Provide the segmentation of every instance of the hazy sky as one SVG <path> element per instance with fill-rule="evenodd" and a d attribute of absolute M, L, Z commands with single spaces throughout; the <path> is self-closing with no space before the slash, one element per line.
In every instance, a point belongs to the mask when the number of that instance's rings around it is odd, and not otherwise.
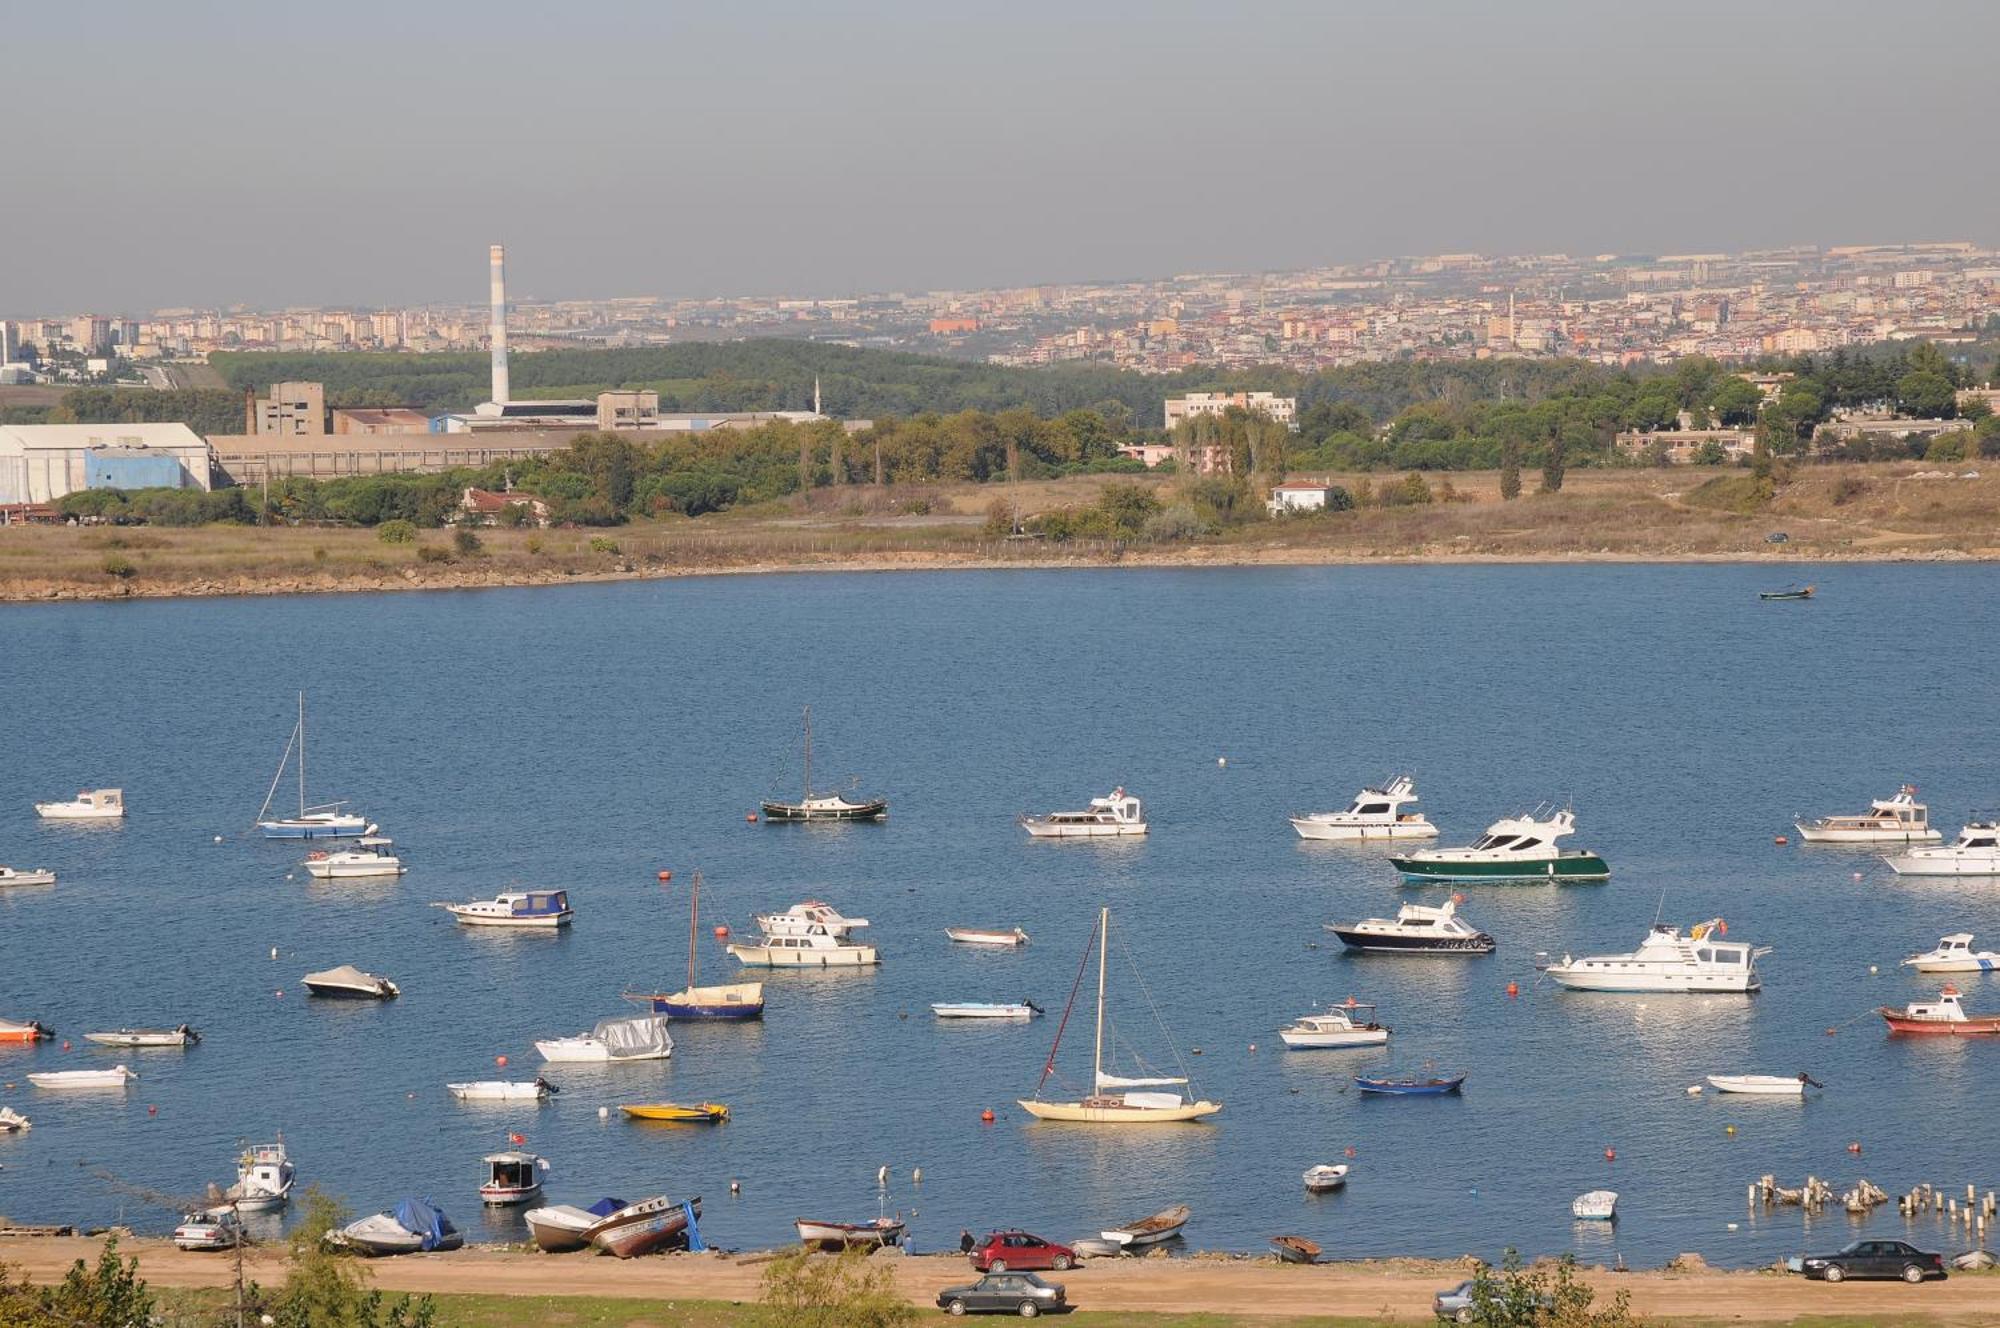
<path fill-rule="evenodd" d="M 882 4 L 400 0 L 43 0 L 10 6 L 0 33 L 0 84 L 11 112 L 0 146 L 0 312 L 136 311 L 164 305 L 481 301 L 487 243 L 509 245 L 511 295 L 520 298 L 934 289 L 1257 269 L 1426 252 L 1678 252 L 1786 244 L 1954 238 L 2000 243 L 2000 175 L 1992 160 L 2000 6 L 1991 3 L 1548 0 L 1439 4 L 882 0 Z"/>

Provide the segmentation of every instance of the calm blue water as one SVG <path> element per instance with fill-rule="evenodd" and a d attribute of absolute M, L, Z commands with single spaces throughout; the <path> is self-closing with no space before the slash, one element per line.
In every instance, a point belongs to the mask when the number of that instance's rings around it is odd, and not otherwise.
<path fill-rule="evenodd" d="M 794 1216 L 873 1217 L 881 1164 L 921 1249 L 952 1243 L 961 1225 L 1018 1223 L 1063 1239 L 1185 1200 L 1192 1246 L 1248 1248 L 1299 1231 L 1343 1255 L 1563 1250 L 1650 1264 L 1687 1248 L 1742 1265 L 1798 1249 L 1800 1216 L 1749 1217 L 1743 1187 L 1758 1175 L 1996 1185 L 1985 1111 L 2000 1087 L 2000 1046 L 1888 1041 L 1870 1009 L 1932 991 L 1894 963 L 1959 928 L 2000 945 L 2000 886 L 1900 883 L 1869 853 L 1772 845 L 1793 813 L 1854 810 L 1910 779 L 1946 824 L 1997 800 L 1994 573 L 1985 567 L 1816 567 L 1817 603 L 1760 605 L 1753 593 L 1798 569 L 1630 566 L 811 575 L 463 593 L 0 608 L 0 861 L 58 868 L 59 887 L 0 894 L 0 1015 L 40 1018 L 77 1042 L 0 1050 L 0 1096 L 36 1121 L 0 1147 L 0 1210 L 22 1220 L 171 1222 L 95 1173 L 175 1195 L 227 1178 L 239 1142 L 284 1132 L 304 1177 L 364 1212 L 428 1192 L 474 1237 L 519 1238 L 518 1218 L 480 1214 L 478 1157 L 516 1130 L 553 1162 L 552 1199 L 701 1192 L 711 1241 L 740 1248 L 787 1241 Z M 1470 888 L 1466 912 L 1501 940 L 1498 956 L 1468 961 L 1344 958 L 1322 921 L 1392 912 L 1404 892 L 1377 854 L 1297 841 L 1284 814 L 1346 802 L 1360 782 L 1411 769 L 1448 845 L 1537 799 L 1574 799 L 1586 845 L 1613 862 L 1608 886 Z M 534 1073 L 532 1042 L 623 1013 L 627 984 L 680 981 L 691 869 L 705 871 L 705 926 L 816 895 L 869 918 L 886 962 L 877 973 L 771 974 L 762 1026 L 677 1025 L 670 1064 L 550 1072 L 564 1092 L 542 1109 L 456 1106 L 444 1081 Z M 1114 1022 L 1125 1041 L 1170 1064 L 1127 953 L 1206 1092 L 1228 1104 L 1216 1125 L 1133 1131 L 1031 1123 L 1012 1103 L 1032 1090 L 1055 1026 L 955 1027 L 930 1018 L 931 1000 L 1029 998 L 1060 1012 L 1100 902 L 1114 911 Z M 1723 914 L 1734 938 L 1775 946 L 1757 998 L 1587 997 L 1536 981 L 1534 951 L 1631 949 L 1660 910 L 1681 924 Z M 289 876 L 302 850 L 245 836 L 278 761 L 299 687 L 310 694 L 314 795 L 353 798 L 406 848 L 413 870 L 396 884 L 312 884 Z M 823 784 L 855 774 L 894 805 L 884 827 L 746 826 L 758 798 L 796 786 L 799 706 L 813 704 Z M 1029 843 L 1013 814 L 1073 805 L 1120 782 L 1146 797 L 1155 834 L 1137 845 Z M 467 932 L 427 905 L 520 884 L 568 886 L 580 919 L 560 937 Z M 1353 993 L 1396 1030 L 1390 1053 L 1284 1053 L 1274 1031 L 1290 1017 Z M 1347 1086 L 1356 1068 L 1429 1062 L 1470 1072 L 1462 1100 L 1364 1101 Z M 1830 1085 L 1810 1103 L 1685 1096 L 1705 1072 L 1804 1070 Z M 396 977 L 406 995 L 389 1005 L 307 1002 L 299 975 L 344 961 Z M 132 815 L 111 829 L 41 825 L 31 801 L 121 783 Z M 127 1059 L 144 1077 L 122 1098 L 37 1092 L 22 1074 Z M 614 1104 L 657 1098 L 728 1101 L 735 1119 L 709 1131 L 631 1125 Z M 188 1021 L 207 1035 L 189 1054 L 96 1051 L 83 1030 Z M 1021 954 L 971 953 L 944 940 L 949 924 L 1025 925 L 1035 942 Z M 1604 1184 L 1623 1193 L 1616 1235 L 1571 1223 L 1570 1198 Z M 1355 1150 L 1346 1193 L 1308 1198 L 1298 1173 Z M 1061 1057 L 1072 1083 L 1088 1072 L 1087 1001 Z M 2000 982 L 1973 979 L 1968 1005 L 2000 1007 Z M 704 934 L 709 981 L 736 967 Z M 1826 1218 L 1813 1241 L 1845 1239 L 1848 1218 Z"/>

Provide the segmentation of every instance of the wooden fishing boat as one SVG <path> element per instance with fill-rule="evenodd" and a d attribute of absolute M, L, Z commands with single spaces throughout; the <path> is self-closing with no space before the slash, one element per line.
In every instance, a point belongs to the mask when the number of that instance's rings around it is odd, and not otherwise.
<path fill-rule="evenodd" d="M 478 1187 L 482 1202 L 489 1206 L 505 1206 L 529 1202 L 539 1197 L 542 1191 L 541 1173 L 549 1169 L 546 1159 L 525 1151 L 507 1150 L 482 1157 L 482 1162 L 487 1172 L 487 1179 Z"/>
<path fill-rule="evenodd" d="M 1354 1081 L 1360 1092 L 1385 1095 L 1432 1096 L 1458 1093 L 1467 1075 L 1459 1074 L 1450 1076 L 1377 1076 L 1357 1075 Z"/>
<path fill-rule="evenodd" d="M 1306 1238 L 1294 1235 L 1278 1235 L 1269 1240 L 1275 1252 L 1286 1263 L 1310 1264 L 1316 1262 L 1322 1253 L 1321 1246 Z"/>
<path fill-rule="evenodd" d="M 904 1219 L 883 1216 L 866 1222 L 851 1223 L 796 1219 L 794 1225 L 801 1242 L 811 1248 L 826 1250 L 838 1250 L 848 1248 L 870 1248 L 901 1245 L 907 1230 Z"/>
<path fill-rule="evenodd" d="M 569 1205 L 554 1205 L 526 1210 L 523 1217 L 538 1248 L 549 1253 L 569 1252 L 589 1248 L 589 1229 L 605 1218 L 627 1207 L 627 1200 L 607 1197 L 585 1209 Z"/>
<path fill-rule="evenodd" d="M 698 1195 L 684 1201 L 660 1196 L 629 1205 L 604 1218 L 587 1230 L 588 1241 L 593 1247 L 622 1259 L 644 1256 L 686 1241 L 700 1216 L 701 1200 Z"/>
<path fill-rule="evenodd" d="M 1815 587 L 1810 584 L 1801 587 L 1790 587 L 1777 591 L 1760 591 L 1759 600 L 1772 601 L 1807 600 L 1813 597 Z"/>
<path fill-rule="evenodd" d="M 631 1119 L 658 1122 L 684 1124 L 712 1124 L 727 1121 L 731 1110 L 726 1104 L 712 1103 L 683 1104 L 682 1103 L 621 1104 L 619 1110 Z"/>
<path fill-rule="evenodd" d="M 1100 1237 L 1126 1249 L 1131 1249 L 1161 1243 L 1179 1235 L 1191 1216 L 1191 1208 L 1183 1203 L 1116 1228 L 1100 1231 Z"/>

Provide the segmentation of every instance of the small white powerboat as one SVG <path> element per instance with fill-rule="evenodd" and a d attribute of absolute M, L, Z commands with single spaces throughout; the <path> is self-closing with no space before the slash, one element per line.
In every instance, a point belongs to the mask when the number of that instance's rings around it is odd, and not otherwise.
<path fill-rule="evenodd" d="M 247 1147 L 237 1160 L 237 1180 L 224 1194 L 241 1212 L 258 1212 L 274 1210 L 285 1206 L 295 1182 L 295 1171 L 283 1141 Z"/>
<path fill-rule="evenodd" d="M 1345 810 L 1300 814 L 1289 819 L 1300 837 L 1311 840 L 1375 840 L 1435 838 L 1440 832 L 1421 812 L 1404 812 L 1404 805 L 1418 801 L 1412 777 L 1399 774 L 1382 788 L 1365 787 Z"/>
<path fill-rule="evenodd" d="M 1375 1005 L 1357 1002 L 1351 996 L 1345 1003 L 1320 1012 L 1303 1016 L 1279 1031 L 1285 1046 L 1294 1049 L 1336 1049 L 1385 1045 L 1389 1039 L 1390 1030 L 1375 1021 Z"/>
<path fill-rule="evenodd" d="M 0 1133 L 13 1133 L 28 1130 L 32 1124 L 30 1119 L 9 1107 L 0 1107 Z"/>
<path fill-rule="evenodd" d="M 30 1083 L 39 1088 L 63 1090 L 122 1089 L 140 1076 L 121 1064 L 109 1069 L 76 1070 L 30 1073 L 26 1077 Z"/>
<path fill-rule="evenodd" d="M 390 979 L 365 972 L 351 965 L 342 965 L 335 968 L 304 975 L 302 980 L 310 995 L 338 999 L 392 999 L 400 994 L 399 987 Z"/>
<path fill-rule="evenodd" d="M 984 1019 L 1028 1019 L 1045 1012 L 1030 1000 L 1011 1003 L 960 1002 L 932 1003 L 931 1008 L 938 1018 Z"/>
<path fill-rule="evenodd" d="M 1898 966 L 1909 966 L 1926 973 L 1993 972 L 2000 964 L 2000 955 L 1988 950 L 1975 951 L 1971 948 L 1974 938 L 1972 933 L 1954 933 L 1943 937 L 1933 950 L 1903 959 Z"/>
<path fill-rule="evenodd" d="M 1034 838 L 1083 838 L 1141 836 L 1149 832 L 1141 800 L 1118 786 L 1108 796 L 1092 798 L 1086 810 L 1053 812 L 1039 817 L 1023 815 L 1019 823 Z"/>
<path fill-rule="evenodd" d="M 656 1015 L 600 1021 L 590 1032 L 569 1037 L 539 1040 L 534 1045 L 544 1060 L 553 1063 L 612 1063 L 670 1058 L 674 1043 L 668 1031 L 666 1018 Z"/>
<path fill-rule="evenodd" d="M 88 821 L 106 821 L 123 819 L 125 812 L 121 789 L 81 790 L 74 800 L 34 804 L 37 814 L 44 819 Z"/>
<path fill-rule="evenodd" d="M 44 869 L 24 870 L 0 865 L 0 888 L 20 886 L 50 886 L 57 883 L 57 874 L 53 871 Z"/>
<path fill-rule="evenodd" d="M 1572 1216 L 1579 1220 L 1614 1221 L 1618 1192 L 1607 1190 L 1594 1190 L 1578 1196 L 1572 1203 Z"/>
<path fill-rule="evenodd" d="M 503 892 L 493 899 L 461 903 L 439 902 L 432 906 L 446 909 L 461 924 L 471 926 L 553 929 L 568 925 L 574 916 L 565 890 Z"/>
<path fill-rule="evenodd" d="M 187 1025 L 183 1024 L 173 1029 L 125 1029 L 97 1032 L 87 1032 L 83 1035 L 86 1040 L 99 1045 L 132 1048 L 183 1048 L 201 1042 L 200 1034 Z"/>
<path fill-rule="evenodd" d="M 560 1090 L 540 1077 L 532 1081 L 477 1081 L 446 1084 L 447 1091 L 458 1101 L 543 1101 Z"/>
<path fill-rule="evenodd" d="M 1898 875 L 1923 876 L 2000 876 L 2000 818 L 1988 814 L 1968 822 L 1951 845 L 1912 849 L 1901 855 L 1883 859 Z"/>
<path fill-rule="evenodd" d="M 504 1206 L 530 1202 L 542 1193 L 541 1174 L 550 1168 L 547 1160 L 532 1153 L 516 1150 L 508 1150 L 485 1156 L 482 1161 L 487 1169 L 487 1180 L 478 1188 L 482 1202 L 489 1206 Z"/>
<path fill-rule="evenodd" d="M 1351 1169 L 1348 1164 L 1318 1164 L 1303 1173 L 1304 1188 L 1311 1193 L 1323 1193 L 1344 1187 Z"/>
<path fill-rule="evenodd" d="M 954 927 L 946 929 L 947 936 L 954 943 L 970 945 L 996 947 L 1017 947 L 1027 945 L 1030 939 L 1025 931 L 1017 927 L 1010 930 L 1003 930 Z"/>
<path fill-rule="evenodd" d="M 1706 1075 L 1706 1082 L 1719 1093 L 1765 1096 L 1803 1097 L 1808 1087 L 1819 1088 L 1825 1087 L 1805 1073 L 1792 1076 L 1758 1075 Z"/>
<path fill-rule="evenodd" d="M 350 848 L 338 850 L 316 850 L 310 853 L 301 865 L 315 879 L 342 879 L 401 875 L 408 871 L 393 848 L 393 840 L 370 833 L 363 836 Z"/>

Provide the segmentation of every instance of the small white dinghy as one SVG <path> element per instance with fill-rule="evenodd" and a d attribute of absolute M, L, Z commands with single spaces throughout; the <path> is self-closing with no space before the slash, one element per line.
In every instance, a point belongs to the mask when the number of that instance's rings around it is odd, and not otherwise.
<path fill-rule="evenodd" d="M 201 1042 L 200 1034 L 184 1023 L 174 1029 L 126 1029 L 98 1032 L 88 1032 L 83 1035 L 86 1040 L 100 1045 L 131 1048 L 182 1048 Z"/>
<path fill-rule="evenodd" d="M 446 1084 L 447 1091 L 458 1101 L 541 1101 L 558 1092 L 557 1087 L 538 1077 L 532 1081 L 477 1081 Z"/>
<path fill-rule="evenodd" d="M 1303 1173 L 1303 1183 L 1308 1193 L 1322 1193 L 1344 1187 L 1350 1171 L 1348 1164 L 1319 1164 Z"/>
<path fill-rule="evenodd" d="M 53 871 L 45 869 L 24 870 L 0 865 L 0 888 L 15 886 L 51 886 L 57 884 L 57 874 Z"/>
<path fill-rule="evenodd" d="M 121 1089 L 140 1076 L 122 1064 L 109 1069 L 56 1071 L 27 1074 L 28 1081 L 38 1088 L 55 1089 Z"/>
<path fill-rule="evenodd" d="M 949 1002 L 932 1003 L 931 1008 L 938 1018 L 997 1019 L 1030 1019 L 1044 1011 L 1030 1000 L 1015 1003 Z"/>
<path fill-rule="evenodd" d="M 1749 1095 L 1803 1097 L 1808 1087 L 1819 1088 L 1825 1087 L 1805 1073 L 1792 1076 L 1754 1075 L 1706 1075 L 1706 1082 L 1718 1092 Z"/>
<path fill-rule="evenodd" d="M 1029 935 L 1019 927 L 1008 930 L 998 930 L 958 927 L 946 928 L 947 937 L 954 943 L 970 945 L 1001 947 L 1019 947 L 1029 943 Z"/>
<path fill-rule="evenodd" d="M 1572 1216 L 1579 1220 L 1614 1221 L 1618 1192 L 1607 1190 L 1594 1190 L 1579 1196 L 1572 1203 Z"/>

